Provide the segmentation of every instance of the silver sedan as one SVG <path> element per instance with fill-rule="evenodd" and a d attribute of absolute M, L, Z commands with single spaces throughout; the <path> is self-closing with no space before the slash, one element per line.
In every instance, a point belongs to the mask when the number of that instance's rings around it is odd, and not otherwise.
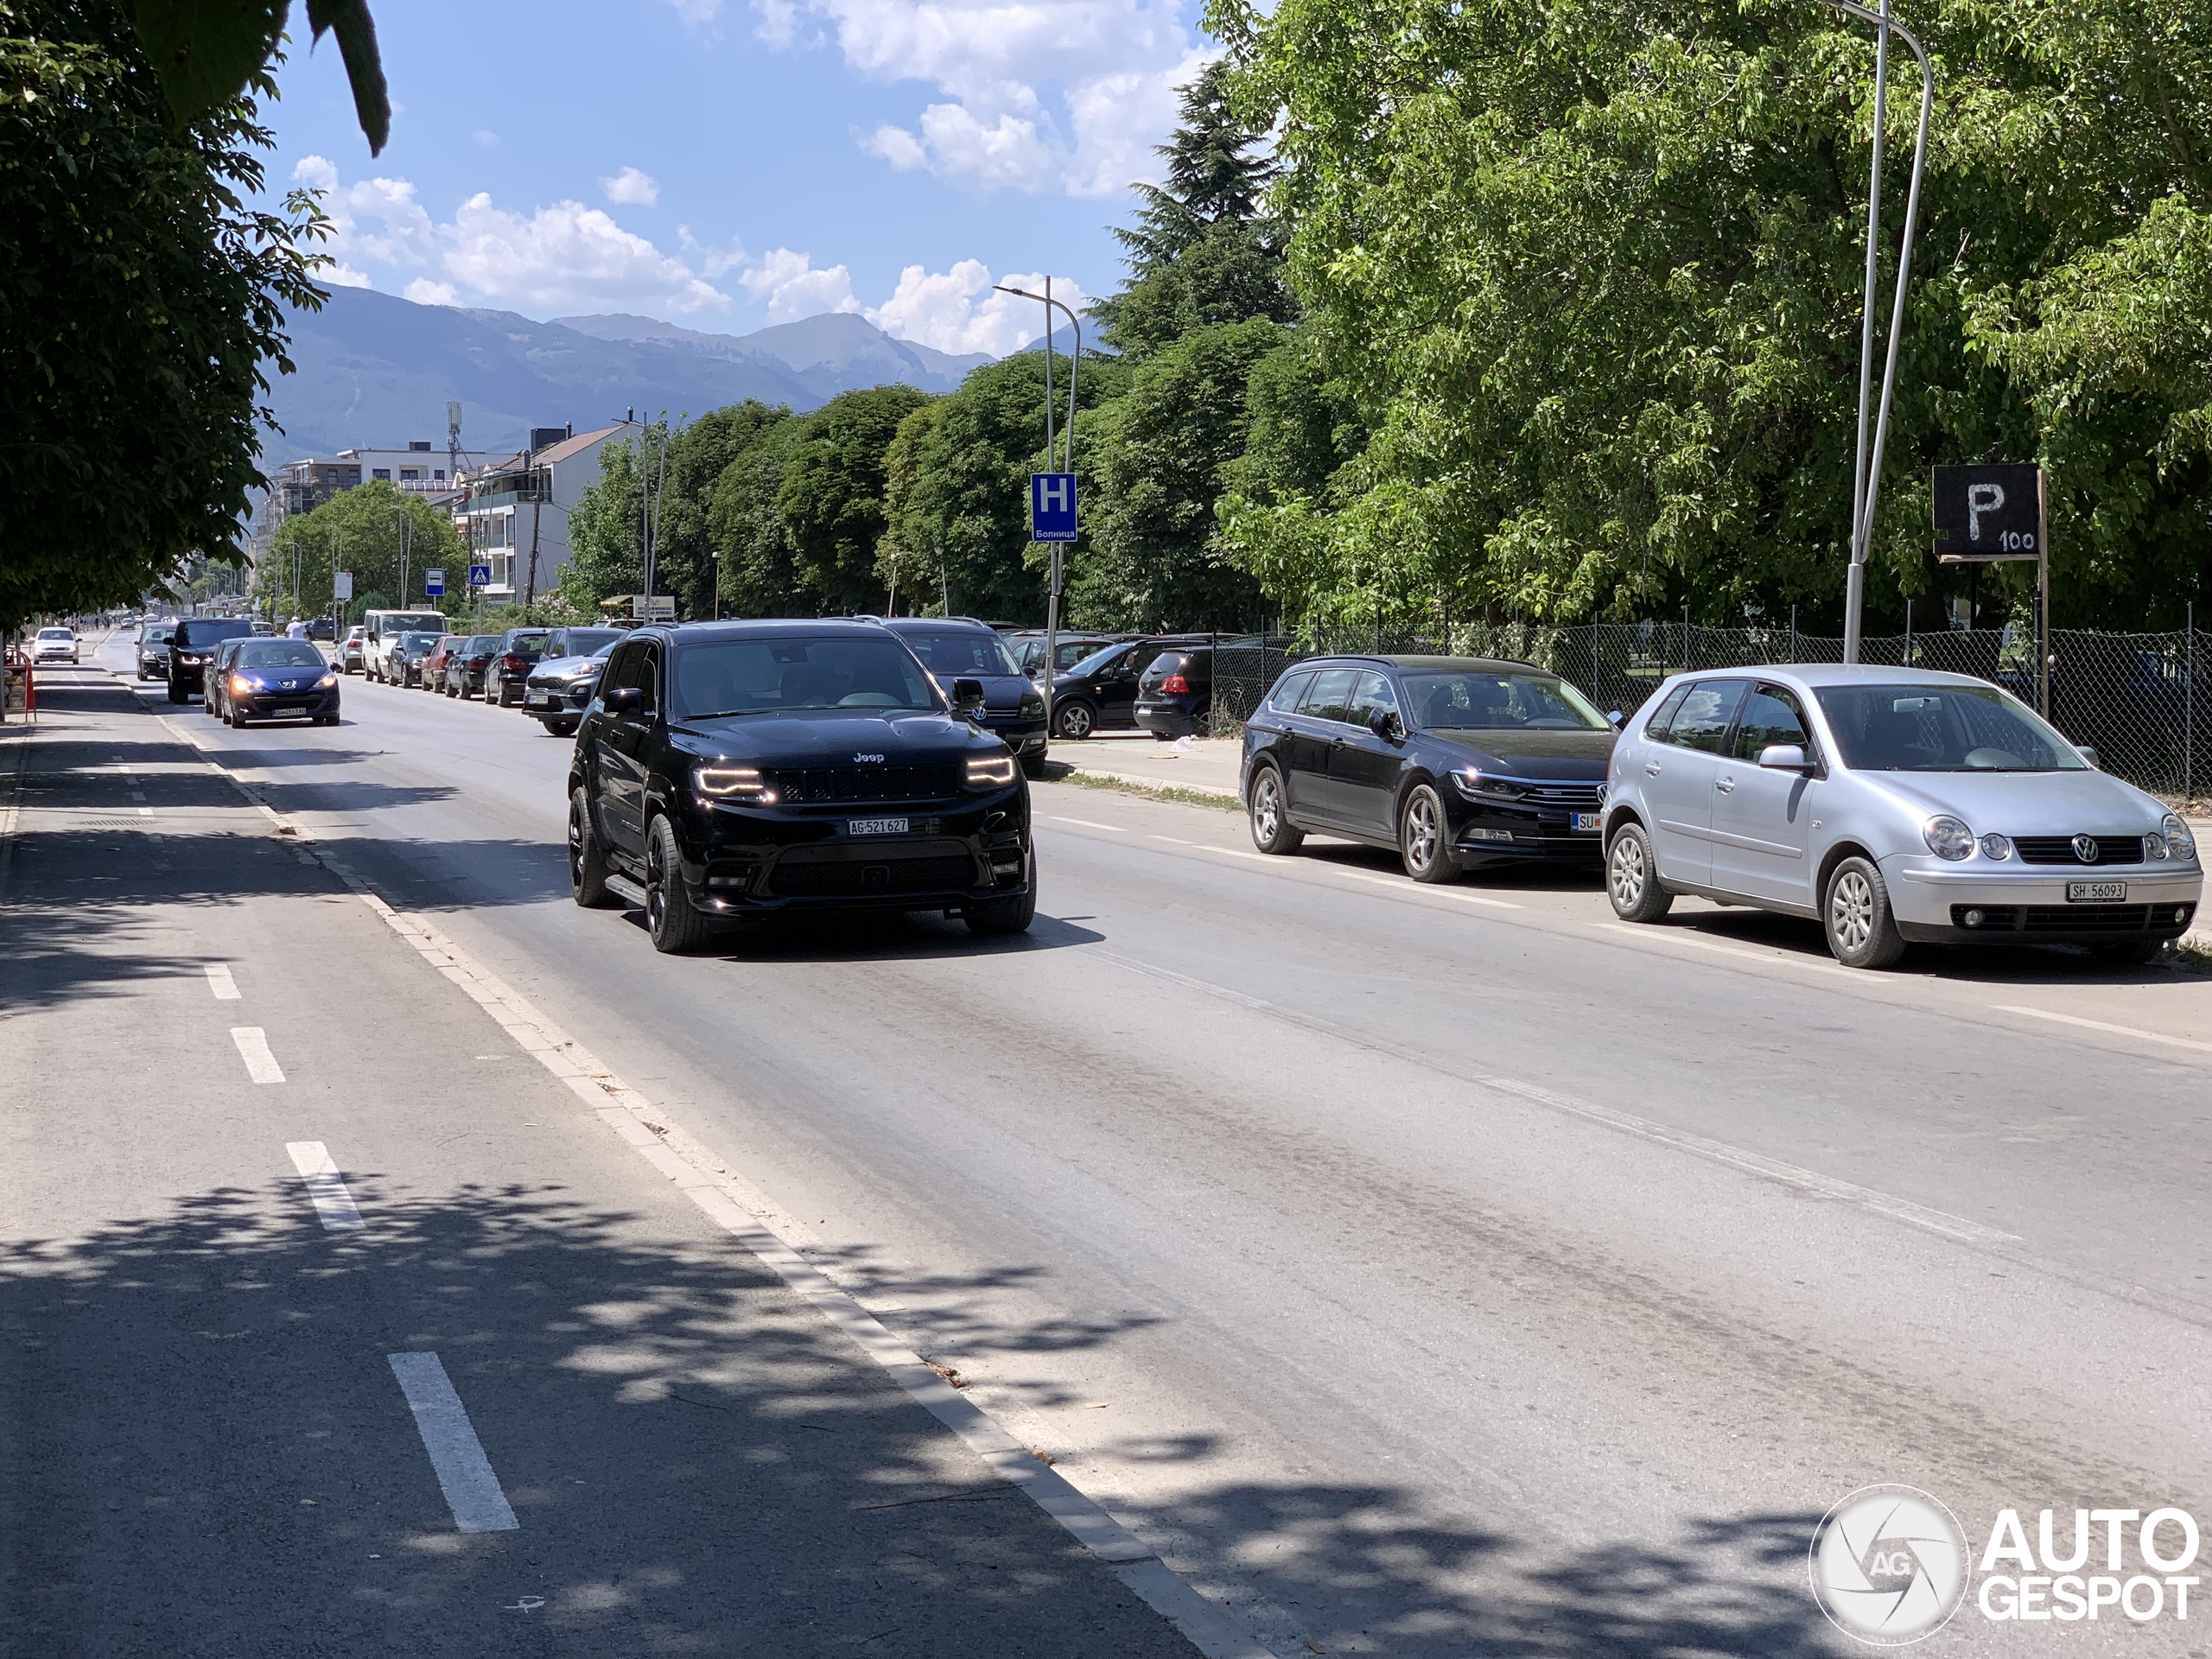
<path fill-rule="evenodd" d="M 1820 920 L 1836 958 L 1853 967 L 1889 967 L 1912 942 L 2065 942 L 2087 945 L 2108 962 L 2141 962 L 2189 927 L 2203 877 L 2189 828 L 2158 799 L 2107 774 L 2014 696 L 1971 677 L 1876 667 L 1798 664 L 1688 674 L 1669 678 L 1626 725 L 1611 760 L 1603 827 L 1609 897 L 1622 918 L 1647 923 L 1665 916 L 1675 895 L 1687 893 Z"/>

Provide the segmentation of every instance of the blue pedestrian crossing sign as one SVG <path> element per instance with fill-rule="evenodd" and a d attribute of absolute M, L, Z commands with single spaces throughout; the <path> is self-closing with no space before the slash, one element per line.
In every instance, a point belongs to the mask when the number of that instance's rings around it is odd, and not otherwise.
<path fill-rule="evenodd" d="M 1074 542 L 1077 538 L 1077 476 L 1071 473 L 1039 473 L 1031 474 L 1032 539 L 1038 542 Z"/>
<path fill-rule="evenodd" d="M 442 569 L 435 568 L 425 570 L 425 594 L 429 597 L 439 597 L 444 594 L 444 573 Z"/>
<path fill-rule="evenodd" d="M 473 587 L 485 587 L 489 585 L 492 578 L 492 569 L 489 563 L 472 563 L 468 569 L 468 583 Z"/>

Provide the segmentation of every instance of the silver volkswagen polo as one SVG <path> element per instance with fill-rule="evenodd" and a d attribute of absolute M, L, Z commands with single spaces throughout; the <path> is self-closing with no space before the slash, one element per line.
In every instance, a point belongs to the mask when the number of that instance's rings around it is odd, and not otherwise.
<path fill-rule="evenodd" d="M 1852 967 L 1888 967 L 1914 942 L 2067 942 L 2088 945 L 2107 962 L 2141 962 L 2188 928 L 2203 884 L 2195 843 L 2184 823 L 2156 798 L 2104 772 L 2017 698 L 1984 681 L 1956 675 L 1867 666 L 1802 665 L 1707 671 L 1671 677 L 1627 724 L 1611 758 L 1604 828 L 1609 897 L 1618 916 L 1637 923 L 1659 920 L 1677 894 L 1692 893 L 1821 921 L 1835 957 Z"/>

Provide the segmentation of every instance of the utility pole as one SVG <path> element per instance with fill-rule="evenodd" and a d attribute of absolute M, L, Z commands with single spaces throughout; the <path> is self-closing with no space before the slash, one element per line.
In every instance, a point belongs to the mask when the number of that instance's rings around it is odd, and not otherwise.
<path fill-rule="evenodd" d="M 1067 420 L 1065 423 L 1065 472 L 1075 473 L 1074 430 L 1081 346 L 1080 321 L 1072 309 L 1051 296 L 1052 278 L 1047 275 L 1042 296 L 1010 285 L 995 285 L 995 290 L 1041 301 L 1046 308 L 1046 470 L 1054 470 L 1053 389 L 1054 310 L 1066 314 L 1075 335 L 1069 383 Z M 1063 543 L 1051 543 L 1046 647 L 1043 689 L 1048 734 L 1052 728 L 1053 689 L 1057 669 L 1057 644 L 1064 575 Z M 948 579 L 947 610 L 950 613 Z"/>

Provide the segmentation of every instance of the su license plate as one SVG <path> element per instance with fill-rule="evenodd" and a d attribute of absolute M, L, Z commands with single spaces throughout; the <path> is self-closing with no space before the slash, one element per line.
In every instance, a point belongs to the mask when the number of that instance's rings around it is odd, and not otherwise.
<path fill-rule="evenodd" d="M 2067 883 L 2067 899 L 2069 903 L 2087 902 L 2094 903 L 2123 902 L 2126 897 L 2126 883 L 2120 881 L 2075 881 Z"/>
<path fill-rule="evenodd" d="M 903 835 L 909 832 L 910 819 L 902 817 L 853 818 L 847 821 L 848 834 L 854 836 L 895 835 Z"/>
<path fill-rule="evenodd" d="M 1594 812 L 1575 812 L 1571 815 L 1571 830 L 1575 833 L 1597 833 L 1600 828 L 1600 814 Z"/>

